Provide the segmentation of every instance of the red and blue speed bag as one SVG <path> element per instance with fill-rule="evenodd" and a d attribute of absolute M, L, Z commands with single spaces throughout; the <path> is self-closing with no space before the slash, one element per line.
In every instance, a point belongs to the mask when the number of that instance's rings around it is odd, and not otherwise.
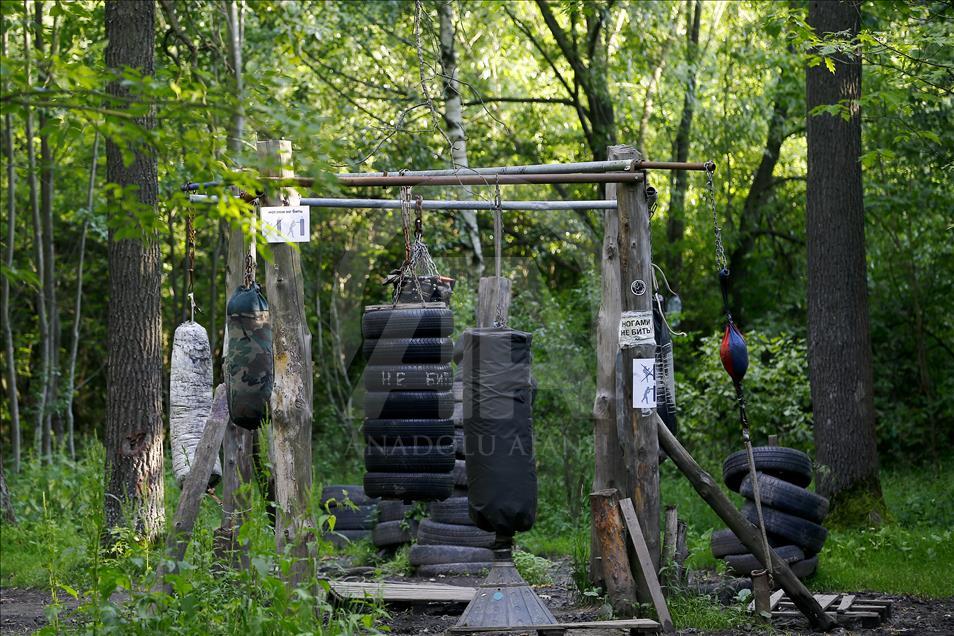
<path fill-rule="evenodd" d="M 744 338 L 734 323 L 729 322 L 726 326 L 720 349 L 720 357 L 724 367 L 734 382 L 738 383 L 742 381 L 748 368 L 749 360 L 746 344 Z"/>

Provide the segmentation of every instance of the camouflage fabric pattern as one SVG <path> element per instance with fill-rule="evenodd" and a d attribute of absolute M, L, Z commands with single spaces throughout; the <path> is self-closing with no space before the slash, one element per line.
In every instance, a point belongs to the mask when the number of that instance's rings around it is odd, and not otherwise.
<path fill-rule="evenodd" d="M 228 343 L 227 368 L 228 401 L 230 417 L 233 423 L 243 428 L 253 430 L 261 426 L 267 414 L 273 383 L 273 365 L 272 330 L 269 319 L 268 303 L 255 283 L 251 288 L 239 287 L 230 299 L 227 308 L 228 317 L 227 330 Z"/>

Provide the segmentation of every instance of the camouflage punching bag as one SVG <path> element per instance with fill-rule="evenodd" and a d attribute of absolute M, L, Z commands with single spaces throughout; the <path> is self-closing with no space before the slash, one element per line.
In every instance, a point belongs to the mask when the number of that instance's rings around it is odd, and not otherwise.
<path fill-rule="evenodd" d="M 249 430 L 257 429 L 263 422 L 267 414 L 273 383 L 273 361 L 272 338 L 268 304 L 258 284 L 253 283 L 248 287 L 238 287 L 227 303 L 228 324 L 227 337 L 227 390 L 230 419 L 236 425 Z"/>

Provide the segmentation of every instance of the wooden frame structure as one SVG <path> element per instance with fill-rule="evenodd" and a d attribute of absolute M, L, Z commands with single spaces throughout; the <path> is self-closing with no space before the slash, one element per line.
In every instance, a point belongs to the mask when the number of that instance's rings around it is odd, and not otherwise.
<path fill-rule="evenodd" d="M 607 585 L 612 605 L 620 609 L 659 600 L 657 579 L 660 557 L 658 453 L 661 444 L 704 499 L 755 555 L 761 555 L 756 529 L 735 509 L 721 490 L 662 425 L 655 410 L 632 407 L 633 360 L 654 357 L 654 344 L 647 341 L 621 350 L 618 336 L 622 312 L 652 312 L 652 276 L 649 205 L 645 169 L 712 170 L 712 163 L 645 162 L 634 146 L 618 145 L 609 147 L 606 162 L 447 170 L 347 174 L 336 177 L 342 186 L 447 185 L 494 185 L 554 183 L 606 183 L 606 199 L 592 202 L 594 209 L 604 209 L 604 231 L 601 266 L 602 296 L 597 328 L 597 391 L 593 411 L 595 444 L 594 491 L 617 490 L 620 499 L 633 501 L 621 513 L 618 506 L 603 507 L 612 518 L 594 526 L 591 577 L 602 582 L 608 569 L 599 556 L 601 546 L 622 545 L 612 564 L 618 571 L 621 561 L 635 585 Z M 272 400 L 273 426 L 270 453 L 275 475 L 276 547 L 280 554 L 289 546 L 293 556 L 307 557 L 307 543 L 314 530 L 310 525 L 308 503 L 311 480 L 311 339 L 304 316 L 301 263 L 296 249 L 286 244 L 275 244 L 266 279 L 276 344 L 275 382 Z M 289 185 L 313 186 L 313 180 L 292 176 L 290 140 L 257 142 L 266 183 L 284 190 L 281 201 L 334 207 L 395 207 L 389 202 L 370 206 L 367 199 L 357 199 L 348 206 L 343 199 L 301 199 Z M 235 485 L 246 479 L 253 445 L 230 423 L 225 434 L 225 511 L 234 511 L 227 525 L 234 530 L 241 521 L 242 502 L 237 502 Z M 815 629 L 832 629 L 836 624 L 780 558 L 771 551 L 777 581 Z M 631 524 L 635 515 L 641 536 L 628 549 L 622 519 Z M 525 202 L 528 209 L 580 209 L 580 201 L 562 208 L 549 202 Z M 307 577 L 307 559 L 302 558 L 289 575 L 293 584 Z M 184 185 L 189 192 L 219 183 Z M 651 566 L 654 576 L 642 576 L 641 565 Z M 279 201 L 274 192 L 266 192 L 264 200 Z M 509 209 L 522 209 L 519 202 L 510 202 Z M 429 202 L 428 208 L 441 208 L 440 202 Z M 189 509 L 190 502 L 180 502 L 180 509 Z M 598 526 L 609 534 L 598 537 Z M 212 452 L 210 443 L 199 448 Z M 196 454 L 196 466 L 205 465 Z M 181 535 L 173 543 L 181 546 Z"/>

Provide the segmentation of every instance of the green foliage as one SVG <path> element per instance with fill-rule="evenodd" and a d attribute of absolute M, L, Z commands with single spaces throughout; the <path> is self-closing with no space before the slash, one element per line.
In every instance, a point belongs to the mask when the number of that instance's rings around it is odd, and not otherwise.
<path fill-rule="evenodd" d="M 811 452 L 812 446 L 811 406 L 806 345 L 801 338 L 784 334 L 771 336 L 753 330 L 745 335 L 749 353 L 750 365 L 744 381 L 748 416 L 755 444 L 765 443 L 767 434 L 779 434 L 783 445 Z M 678 340 L 674 345 L 676 359 L 677 395 L 681 441 L 697 456 L 720 461 L 728 454 L 741 448 L 741 438 L 733 384 L 721 364 L 719 350 L 722 334 L 716 333 L 699 339 L 692 352 L 680 346 L 684 341 Z"/>
<path fill-rule="evenodd" d="M 668 598 L 667 602 L 674 625 L 678 629 L 694 628 L 700 630 L 729 630 L 754 626 L 754 620 L 745 610 L 745 603 L 741 602 L 727 606 L 722 605 L 718 600 L 707 596 L 691 595 L 676 595 Z"/>
<path fill-rule="evenodd" d="M 513 550 L 513 561 L 516 568 L 520 574 L 529 585 L 552 585 L 553 581 L 551 573 L 554 564 L 545 558 L 521 550 Z"/>

